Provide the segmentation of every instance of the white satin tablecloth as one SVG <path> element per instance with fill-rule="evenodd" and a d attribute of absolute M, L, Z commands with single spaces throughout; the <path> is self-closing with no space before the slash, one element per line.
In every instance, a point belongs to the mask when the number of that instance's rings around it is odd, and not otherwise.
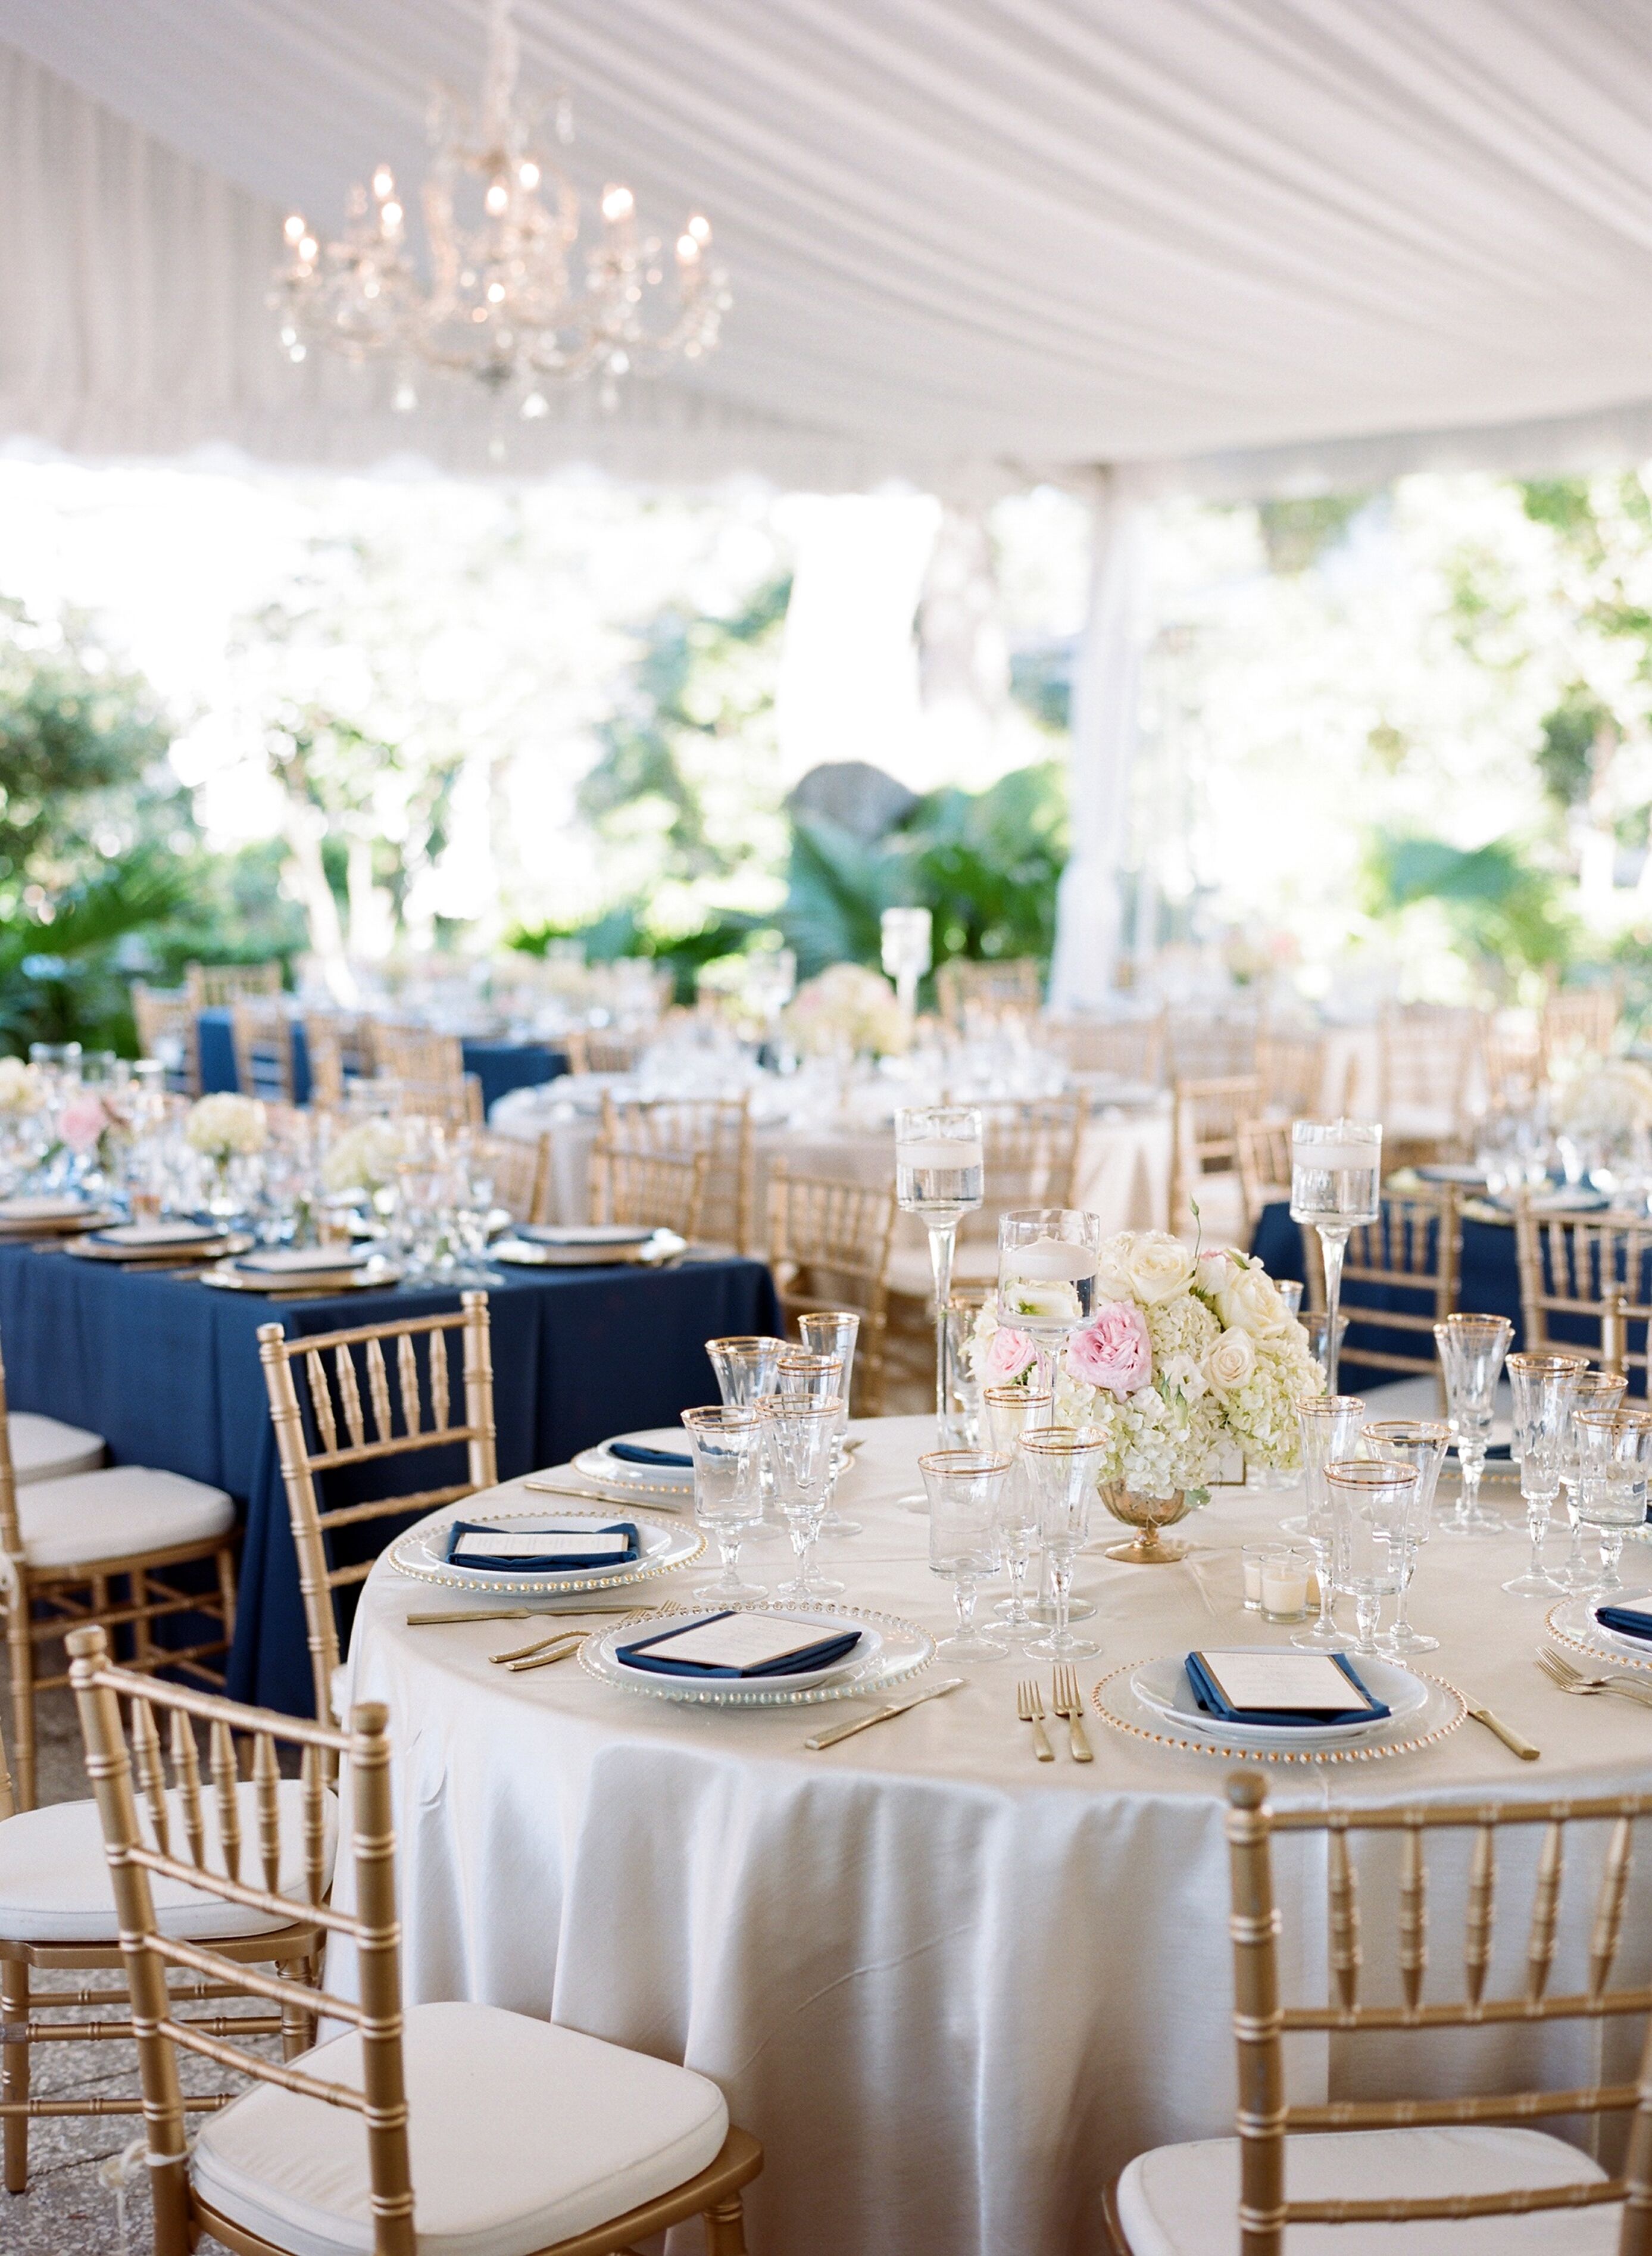
<path fill-rule="evenodd" d="M 851 1710 L 711 1713 L 597 1684 L 574 1662 L 512 1677 L 486 1656 L 523 1640 L 524 1624 L 408 1628 L 407 1611 L 451 1601 L 380 1562 L 365 1587 L 351 1651 L 352 1696 L 388 1701 L 392 1721 L 407 1999 L 470 1999 L 543 2016 L 689 2065 L 715 2078 L 768 2158 L 748 2200 L 758 2256 L 1064 2256 L 1102 2249 L 1101 2190 L 1127 2159 L 1155 2143 L 1230 2132 L 1234 2088 L 1222 1786 L 1228 1762 L 1130 1740 L 1092 1714 L 1093 1766 L 1075 1766 L 1056 1723 L 1057 1762 L 1039 1766 L 1015 1709 L 1016 1661 L 967 1664 L 965 1688 L 821 1753 L 805 1752 L 805 1737 Z M 1445 1640 L 1424 1665 L 1480 1697 L 1543 1750 L 1527 1766 L 1472 1722 L 1424 1752 L 1348 1767 L 1269 1772 L 1280 1799 L 1371 1800 L 1644 1788 L 1652 1762 L 1652 1717 L 1627 1703 L 1564 1699 L 1533 1666 L 1544 1607 L 1499 1591 L 1525 1548 L 1513 1530 L 1503 1539 L 1431 1542 L 1414 1587 L 1414 1618 Z M 1226 1491 L 1187 1527 L 1199 1548 L 1182 1567 L 1143 1570 L 1086 1555 L 1078 1582 L 1097 1602 L 1101 1660 L 1082 1664 L 1086 1690 L 1119 1663 L 1206 1645 L 1283 1639 L 1239 1605 L 1239 1547 L 1298 1506 L 1290 1491 Z M 943 1630 L 951 1591 L 926 1570 L 926 1519 L 898 1506 L 932 1429 L 925 1419 L 864 1424 L 865 1445 L 840 1498 L 866 1529 L 824 1555 L 857 1600 Z M 1638 2027 L 1606 2036 L 1514 2031 L 1406 2053 L 1418 2089 L 1508 2063 L 1541 2042 L 1546 2067 L 1578 2083 L 1606 2064 L 1632 2077 Z M 1323 1858 L 1318 1842 L 1290 1839 L 1278 1854 L 1289 1979 L 1323 1997 Z M 1504 1844 L 1493 1992 L 1521 1987 L 1536 1829 Z M 1459 1994 L 1463 1861 L 1443 1840 L 1431 1850 L 1431 1995 Z M 1368 1995 L 1394 1992 L 1393 1867 L 1385 1837 L 1360 1860 Z M 1294 2072 L 1302 2097 L 1370 2090 L 1373 2039 L 1305 2042 Z M 1593 1877 L 1582 1848 L 1568 1871 L 1556 1987 L 1579 1982 Z M 1636 1874 L 1625 1927 L 1627 1966 L 1652 1948 L 1646 1876 Z M 787 1555 L 764 1542 L 742 1562 L 772 1581 Z M 532 1507 L 510 1484 L 501 1507 Z"/>

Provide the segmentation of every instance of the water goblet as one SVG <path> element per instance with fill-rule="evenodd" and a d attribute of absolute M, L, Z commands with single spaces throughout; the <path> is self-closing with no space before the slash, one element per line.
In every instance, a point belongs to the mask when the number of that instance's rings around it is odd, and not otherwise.
<path fill-rule="evenodd" d="M 1290 1213 L 1297 1224 L 1312 1223 L 1319 1234 L 1323 1255 L 1327 1325 L 1325 1364 L 1327 1394 L 1335 1395 L 1340 1342 L 1337 1326 L 1344 1253 L 1352 1229 L 1374 1223 L 1380 1213 L 1381 1126 L 1340 1118 L 1333 1122 L 1294 1121 L 1292 1127 L 1292 1170 Z"/>
<path fill-rule="evenodd" d="M 1495 1515 L 1483 1511 L 1478 1499 L 1492 1430 L 1498 1383 L 1514 1336 L 1514 1326 L 1502 1316 L 1464 1313 L 1452 1315 L 1433 1327 L 1447 1398 L 1447 1418 L 1459 1460 L 1461 1486 L 1457 1508 L 1442 1524 L 1442 1532 L 1452 1535 L 1501 1533 L 1503 1524 Z"/>
<path fill-rule="evenodd" d="M 741 1544 L 761 1517 L 763 1502 L 757 1474 L 762 1442 L 763 1418 L 756 1408 L 721 1406 L 692 1408 L 681 1413 L 694 1463 L 694 1518 L 718 1546 L 723 1570 L 719 1576 L 695 1586 L 692 1596 L 722 1605 L 760 1600 L 767 1595 L 763 1586 L 743 1582 L 737 1572 Z"/>
<path fill-rule="evenodd" d="M 945 1449 L 920 1456 L 919 1467 L 929 1498 L 929 1549 L 931 1571 L 953 1582 L 958 1625 L 953 1632 L 938 1641 L 937 1651 L 951 1659 L 995 1659 L 1007 1657 L 1010 1648 L 1003 1639 L 974 1622 L 979 1581 L 995 1571 L 999 1552 L 998 1503 L 1013 1461 L 1006 1452 Z"/>
<path fill-rule="evenodd" d="M 1602 1406 L 1576 1413 L 1584 1446 L 1578 1509 L 1582 1520 L 1598 1533 L 1601 1552 L 1601 1572 L 1592 1587 L 1599 1593 L 1616 1593 L 1626 1588 L 1618 1569 L 1625 1535 L 1647 1523 L 1648 1473 L 1652 1469 L 1652 1410 Z"/>
<path fill-rule="evenodd" d="M 1002 1562 L 1010 1582 L 1010 1597 L 997 1603 L 994 1611 L 1006 1630 L 1023 1638 L 1039 1625 L 1025 1604 L 1024 1580 L 1039 1525 L 1037 1499 L 1024 1463 L 1019 1456 L 1019 1442 L 1024 1431 L 1047 1423 L 1052 1412 L 1052 1396 L 1029 1387 L 1010 1385 L 983 1389 L 982 1402 L 990 1448 L 1013 1461 L 1000 1491 L 998 1529 Z"/>
<path fill-rule="evenodd" d="M 1383 1652 L 1395 1657 L 1438 1649 L 1438 1639 L 1414 1629 L 1408 1618 L 1409 1592 L 1421 1548 L 1431 1531 L 1432 1506 L 1439 1475 L 1451 1439 L 1450 1428 L 1442 1421 L 1403 1419 L 1374 1421 L 1361 1428 L 1361 1439 L 1378 1458 L 1414 1466 L 1418 1473 L 1414 1505 L 1404 1531 L 1401 1581 L 1394 1623 L 1378 1641 Z"/>
<path fill-rule="evenodd" d="M 1091 1640 L 1074 1637 L 1070 1627 L 1071 1584 L 1074 1561 L 1088 1533 L 1090 1509 L 1107 1438 L 1098 1427 L 1042 1427 L 1023 1430 L 1019 1447 L 1037 1500 L 1042 1546 L 1050 1562 L 1055 1618 L 1050 1634 L 1025 1646 L 1028 1654 L 1064 1662 L 1094 1653 L 1099 1649 Z"/>
<path fill-rule="evenodd" d="M 776 1361 L 777 1391 L 784 1398 L 794 1397 L 809 1400 L 836 1399 L 840 1406 L 839 1419 L 840 1430 L 845 1394 L 841 1358 L 835 1355 L 817 1354 L 803 1349 L 786 1346 Z M 833 1498 L 841 1469 L 838 1451 L 840 1431 L 834 1428 L 832 1461 L 826 1507 L 819 1533 L 822 1538 L 846 1531 L 834 1525 Z M 814 1586 L 818 1594 L 840 1596 L 846 1586 L 840 1582 L 816 1574 Z M 858 1526 L 847 1531 L 857 1533 Z"/>
<path fill-rule="evenodd" d="M 1512 1595 L 1550 1597 L 1562 1593 L 1563 1585 L 1543 1568 L 1542 1553 L 1554 1502 L 1559 1491 L 1562 1458 L 1578 1379 L 1587 1371 L 1584 1357 L 1522 1352 L 1507 1358 L 1513 1396 L 1515 1449 L 1520 1458 L 1521 1489 L 1532 1547 L 1528 1569 L 1500 1586 Z"/>
<path fill-rule="evenodd" d="M 1025 1334 L 1032 1342 L 1037 1360 L 1037 1389 L 1053 1392 L 1058 1354 L 1071 1333 L 1087 1321 L 1092 1310 L 1103 1229 L 1099 1216 L 1081 1210 L 1051 1208 L 1010 1210 L 1001 1216 L 999 1229 L 998 1313 L 1000 1323 Z"/>
<path fill-rule="evenodd" d="M 1360 1458 L 1332 1463 L 1325 1470 L 1329 1505 L 1337 1522 L 1338 1586 L 1354 1597 L 1358 1638 L 1352 1649 L 1356 1657 L 1381 1657 L 1375 1633 L 1382 1597 L 1399 1592 L 1402 1583 L 1408 1526 L 1416 1513 L 1420 1476 L 1417 1465 L 1387 1459 Z"/>
<path fill-rule="evenodd" d="M 1328 1395 L 1304 1397 L 1297 1404 L 1304 1491 L 1304 1536 L 1314 1555 L 1319 1588 L 1319 1611 L 1311 1628 L 1292 1634 L 1294 1646 L 1322 1652 L 1346 1652 L 1353 1642 L 1336 1627 L 1333 1608 L 1338 1584 L 1337 1524 L 1326 1486 L 1325 1471 L 1332 1463 L 1351 1459 L 1365 1406 L 1361 1398 Z"/>
<path fill-rule="evenodd" d="M 916 1015 L 918 984 L 932 962 L 932 912 L 925 906 L 896 906 L 882 910 L 880 920 L 881 954 L 883 972 L 896 983 L 898 1000 L 910 1025 Z"/>
<path fill-rule="evenodd" d="M 745 1406 L 776 1389 L 776 1363 L 789 1343 L 772 1336 L 729 1336 L 704 1343 L 723 1402 L 729 1406 Z"/>
<path fill-rule="evenodd" d="M 943 1443 L 947 1439 L 946 1343 L 946 1311 L 950 1294 L 957 1226 L 963 1215 L 981 1207 L 984 1193 L 984 1160 L 981 1115 L 975 1108 L 938 1106 L 901 1109 L 896 1115 L 896 1160 L 897 1199 L 901 1210 L 917 1215 L 927 1228 L 933 1279 L 936 1332 L 936 1407 L 938 1433 Z"/>
<path fill-rule="evenodd" d="M 1583 1435 L 1578 1415 L 1585 1410 L 1615 1410 L 1620 1404 L 1628 1385 L 1626 1374 L 1585 1371 L 1578 1379 L 1562 1449 L 1560 1479 L 1571 1533 L 1567 1555 L 1558 1577 L 1568 1592 L 1592 1590 L 1599 1584 L 1599 1565 L 1586 1560 L 1584 1554 L 1585 1524 L 1578 1510 Z"/>
<path fill-rule="evenodd" d="M 843 1406 L 834 1444 L 834 1486 L 851 1465 L 847 1442 L 854 1361 L 861 1317 L 857 1312 L 839 1310 L 805 1312 L 798 1317 L 798 1334 L 806 1351 L 837 1357 L 841 1364 L 840 1395 Z M 862 1533 L 861 1524 L 840 1515 L 834 1501 L 829 1505 L 823 1533 L 826 1537 L 852 1537 Z"/>
<path fill-rule="evenodd" d="M 810 1603 L 837 1595 L 842 1586 L 824 1584 L 814 1577 L 812 1554 L 829 1498 L 839 1399 L 834 1395 L 814 1400 L 797 1394 L 762 1396 L 763 1445 L 772 1470 L 775 1498 L 791 1539 L 798 1566 L 795 1578 L 779 1587 L 778 1597 L 791 1603 Z"/>

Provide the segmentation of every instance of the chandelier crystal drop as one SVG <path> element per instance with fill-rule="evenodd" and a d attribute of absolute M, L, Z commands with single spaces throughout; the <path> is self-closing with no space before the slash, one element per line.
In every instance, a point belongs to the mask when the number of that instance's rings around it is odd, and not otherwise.
<path fill-rule="evenodd" d="M 421 199 L 430 268 L 427 280 L 410 256 L 406 206 L 388 164 L 351 190 L 345 231 L 327 243 L 296 212 L 285 222 L 285 254 L 271 295 L 283 349 L 297 363 L 316 348 L 359 363 L 383 358 L 397 368 L 391 405 L 402 412 L 418 406 L 417 370 L 423 366 L 471 378 L 530 421 L 550 412 L 544 387 L 595 376 L 608 406 L 627 375 L 656 373 L 678 356 L 692 363 L 714 349 L 730 298 L 725 271 L 712 262 L 709 222 L 692 215 L 670 248 L 641 232 L 632 190 L 611 182 L 601 193 L 599 229 L 580 246 L 580 198 L 547 147 L 544 113 L 517 101 L 518 44 L 508 0 L 495 0 L 482 101 L 474 122 L 467 107 L 445 93 L 433 104 L 429 130 L 434 157 Z M 550 135 L 563 146 L 572 140 L 571 106 L 564 96 L 551 109 Z"/>

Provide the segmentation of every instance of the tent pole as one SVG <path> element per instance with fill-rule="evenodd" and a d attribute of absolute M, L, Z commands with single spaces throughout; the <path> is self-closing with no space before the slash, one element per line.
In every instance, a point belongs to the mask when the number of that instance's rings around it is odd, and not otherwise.
<path fill-rule="evenodd" d="M 1117 470 L 1108 468 L 1096 472 L 1090 493 L 1093 533 L 1090 595 L 1086 623 L 1075 651 L 1072 680 L 1070 731 L 1072 848 L 1058 891 L 1056 941 L 1050 985 L 1051 1007 L 1062 1011 L 1098 1011 L 1111 1000 L 1122 933 L 1119 873 L 1128 845 L 1130 786 L 1138 734 L 1138 710 L 1148 568 L 1148 506 L 1124 488 Z"/>

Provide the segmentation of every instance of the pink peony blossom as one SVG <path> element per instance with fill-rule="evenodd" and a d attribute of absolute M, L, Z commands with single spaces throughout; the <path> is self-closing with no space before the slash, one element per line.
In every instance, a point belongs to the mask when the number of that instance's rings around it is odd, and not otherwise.
<path fill-rule="evenodd" d="M 1029 1369 L 1035 1358 L 1034 1343 L 1027 1335 L 1010 1328 L 1001 1327 L 994 1334 L 988 1348 L 985 1361 L 987 1376 L 989 1383 L 1001 1385 L 1012 1383 Z"/>
<path fill-rule="evenodd" d="M 77 1096 L 66 1105 L 60 1117 L 60 1132 L 63 1143 L 76 1155 L 83 1156 L 91 1153 L 108 1124 L 108 1117 L 102 1100 L 88 1092 Z"/>
<path fill-rule="evenodd" d="M 1135 1302 L 1121 1301 L 1100 1308 L 1087 1325 L 1072 1335 L 1067 1346 L 1066 1370 L 1074 1378 L 1122 1399 L 1135 1392 L 1149 1382 L 1152 1374 L 1152 1352 L 1144 1315 Z"/>

